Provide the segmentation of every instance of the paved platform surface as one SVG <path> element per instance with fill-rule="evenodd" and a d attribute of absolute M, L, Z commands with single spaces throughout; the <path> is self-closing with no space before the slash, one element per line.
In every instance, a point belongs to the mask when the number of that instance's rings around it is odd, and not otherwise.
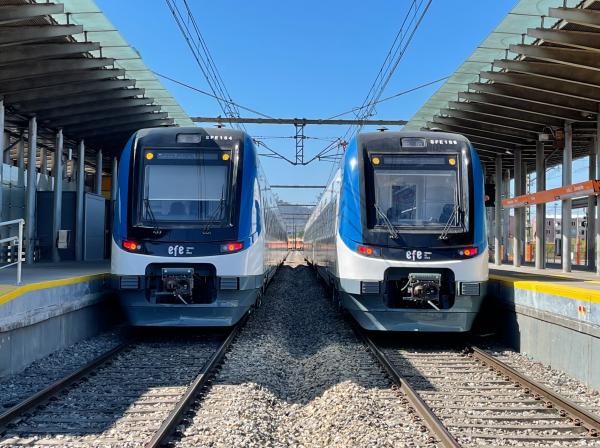
<path fill-rule="evenodd" d="M 106 276 L 110 274 L 110 259 L 97 262 L 64 262 L 58 263 L 46 262 L 36 263 L 32 265 L 22 264 L 22 286 L 16 286 L 16 275 L 17 267 L 13 266 L 0 270 L 0 305 L 25 292 L 37 289 L 47 288 L 86 281 Z"/>
<path fill-rule="evenodd" d="M 564 273 L 559 269 L 550 269 L 538 270 L 531 266 L 523 266 L 516 268 L 510 264 L 498 266 L 490 264 L 490 280 L 514 283 L 514 286 L 523 289 L 535 290 L 539 292 L 546 292 L 565 296 L 569 298 L 589 300 L 600 304 L 600 277 L 593 272 L 580 269 L 574 270 L 570 273 Z M 585 299 L 582 295 L 586 295 Z"/>

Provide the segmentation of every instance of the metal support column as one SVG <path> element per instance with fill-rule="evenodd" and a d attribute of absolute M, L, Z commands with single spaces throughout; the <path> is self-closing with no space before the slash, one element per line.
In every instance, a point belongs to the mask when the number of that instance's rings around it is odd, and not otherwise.
<path fill-rule="evenodd" d="M 510 227 L 510 209 L 503 209 L 503 223 L 502 227 L 503 249 L 503 253 L 502 262 L 508 263 Z M 506 169 L 504 177 L 503 188 L 504 192 L 503 194 L 505 199 L 510 198 L 510 169 Z"/>
<path fill-rule="evenodd" d="M 561 220 L 562 228 L 562 253 L 561 257 L 562 263 L 562 271 L 566 273 L 571 272 L 571 226 L 572 198 L 562 200 L 561 210 L 562 212 Z M 569 122 L 565 122 L 565 147 L 563 151 L 562 180 L 562 185 L 567 186 L 572 184 L 572 124 Z"/>
<path fill-rule="evenodd" d="M 40 172 L 43 176 L 48 174 L 47 165 L 47 148 L 43 147 L 44 148 L 40 148 Z"/>
<path fill-rule="evenodd" d="M 102 189 L 102 150 L 98 150 L 96 154 L 96 166 L 95 189 L 95 193 L 99 195 L 101 195 Z"/>
<path fill-rule="evenodd" d="M 596 209 L 596 228 L 595 232 L 596 240 L 596 259 L 597 261 L 596 272 L 600 277 L 600 202 L 598 202 Z M 596 146 L 597 173 L 600 174 L 600 105 L 598 105 L 599 114 L 597 120 L 597 129 L 595 143 Z M 600 198 L 600 194 L 596 196 L 597 202 Z"/>
<path fill-rule="evenodd" d="M 21 129 L 20 132 L 19 142 L 17 146 L 18 153 L 17 156 L 17 167 L 22 170 L 24 169 L 24 156 L 25 152 L 24 141 L 24 129 Z"/>
<path fill-rule="evenodd" d="M 521 257 L 521 265 L 525 259 L 525 255 L 527 248 L 527 240 L 528 218 L 528 209 L 529 208 L 525 207 L 521 209 L 520 239 Z M 529 194 L 528 187 L 527 164 L 522 162 L 521 177 L 521 195 Z"/>
<path fill-rule="evenodd" d="M 29 119 L 28 142 L 28 156 L 26 210 L 26 222 L 25 220 L 27 242 L 26 249 L 26 264 L 33 264 L 34 258 L 35 219 L 36 193 L 36 160 L 37 156 L 36 152 L 37 146 L 37 119 L 34 117 Z"/>
<path fill-rule="evenodd" d="M 495 168 L 495 241 L 495 255 L 494 257 L 496 265 L 502 265 L 501 254 L 502 228 L 501 223 L 502 217 L 501 213 L 502 209 L 502 160 L 500 154 L 496 155 Z"/>
<path fill-rule="evenodd" d="M 9 165 L 11 164 L 10 154 L 10 150 L 6 150 L 10 145 L 10 136 L 9 132 L 4 132 L 4 144 L 3 159 L 3 163 Z"/>
<path fill-rule="evenodd" d="M 522 208 L 514 208 L 514 215 L 513 238 L 514 247 L 513 250 L 513 263 L 514 267 L 521 267 L 521 246 L 520 239 L 521 231 L 520 233 Z M 521 148 L 519 147 L 514 149 L 514 197 L 521 195 L 521 178 L 522 180 L 521 172 L 522 168 L 521 157 Z"/>
<path fill-rule="evenodd" d="M 5 148 L 7 147 L 5 141 L 6 140 L 4 136 L 5 134 L 5 110 L 4 106 L 3 97 L 4 96 L 0 95 L 0 128 L 2 131 L 2 139 L 0 142 L 0 148 L 3 154 Z"/>
<path fill-rule="evenodd" d="M 112 240 L 112 236 L 116 206 L 118 183 L 118 162 L 116 157 L 113 157 L 111 161 L 111 180 L 110 201 L 110 205 L 109 209 L 110 215 L 110 221 L 109 225 L 111 242 Z"/>
<path fill-rule="evenodd" d="M 7 142 L 6 133 L 4 132 L 5 126 L 5 111 L 3 99 L 3 95 L 0 95 L 0 129 L 2 133 L 0 140 L 0 154 L 3 154 L 4 159 L 4 150 L 8 147 L 9 143 Z M 3 221 L 2 210 L 3 209 L 2 198 L 3 194 L 2 193 L 1 184 L 3 180 L 2 175 L 3 170 L 0 164 L 0 222 Z"/>
<path fill-rule="evenodd" d="M 85 169 L 84 165 L 85 151 L 84 141 L 80 141 L 78 146 L 77 165 L 76 201 L 76 237 L 75 239 L 76 261 L 83 261 L 84 252 L 83 247 L 84 242 L 83 239 L 84 213 L 84 191 Z"/>
<path fill-rule="evenodd" d="M 58 232 L 61 228 L 62 224 L 61 220 L 62 212 L 62 193 L 63 171 L 62 165 L 63 159 L 63 135 L 62 129 L 57 132 L 53 163 L 54 185 L 54 206 L 52 242 L 52 246 L 53 262 L 60 262 L 60 254 L 57 246 Z"/>
<path fill-rule="evenodd" d="M 536 235 L 535 242 L 536 242 L 535 265 L 536 269 L 545 269 L 546 266 L 545 261 L 546 238 L 545 233 L 546 211 L 546 204 L 536 204 L 536 227 L 535 231 Z M 544 147 L 544 143 L 538 139 L 536 142 L 536 193 L 545 190 L 545 178 Z"/>
<path fill-rule="evenodd" d="M 588 270 L 593 271 L 595 270 L 595 262 L 596 246 L 595 242 L 596 228 L 596 196 L 588 196 L 587 217 L 586 237 L 587 266 Z M 597 180 L 596 167 L 597 161 L 597 137 L 591 138 L 589 149 L 589 180 Z"/>

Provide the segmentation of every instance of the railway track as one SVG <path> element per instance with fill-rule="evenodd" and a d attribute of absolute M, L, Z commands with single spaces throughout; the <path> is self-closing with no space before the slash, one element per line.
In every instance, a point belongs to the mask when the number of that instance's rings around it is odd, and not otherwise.
<path fill-rule="evenodd" d="M 131 340 L 110 351 L 72 374 L 22 402 L 0 415 L 0 446 L 61 446 L 67 444 L 74 446 L 135 446 L 156 447 L 164 445 L 174 436 L 187 411 L 194 403 L 198 394 L 207 383 L 211 374 L 233 341 L 246 319 L 245 318 L 227 334 L 193 334 L 186 332 L 176 337 L 158 337 L 154 336 Z"/>
<path fill-rule="evenodd" d="M 410 347 L 389 342 L 376 343 L 362 330 L 356 329 L 378 360 L 388 372 L 397 386 L 397 395 L 413 417 L 424 422 L 421 431 L 428 431 L 430 435 L 428 442 L 442 447 L 501 446 L 600 446 L 600 417 L 589 412 L 577 404 L 557 394 L 523 375 L 472 344 L 463 343 L 464 350 L 455 350 L 430 344 Z"/>

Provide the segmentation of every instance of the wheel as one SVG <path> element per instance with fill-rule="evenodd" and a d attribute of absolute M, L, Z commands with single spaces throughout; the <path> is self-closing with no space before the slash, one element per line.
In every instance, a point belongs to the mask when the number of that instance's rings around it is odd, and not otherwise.
<path fill-rule="evenodd" d="M 255 302 L 254 308 L 257 309 L 262 305 L 262 299 L 263 295 L 262 291 L 259 291 Z"/>
<path fill-rule="evenodd" d="M 334 289 L 334 306 L 337 312 L 338 312 L 343 316 L 347 314 L 347 312 L 344 306 L 343 307 L 343 302 L 339 293 L 337 289 Z"/>
<path fill-rule="evenodd" d="M 336 290 L 338 289 L 334 289 L 333 292 L 332 296 L 333 298 L 333 305 L 335 310 L 338 311 L 339 311 L 341 304 L 340 296 L 338 291 Z"/>

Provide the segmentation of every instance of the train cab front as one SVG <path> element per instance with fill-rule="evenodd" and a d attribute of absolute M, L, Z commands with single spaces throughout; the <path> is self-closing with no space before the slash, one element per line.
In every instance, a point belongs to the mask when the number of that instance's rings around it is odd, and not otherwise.
<path fill-rule="evenodd" d="M 254 186 L 244 178 L 244 149 L 245 133 L 235 130 L 191 128 L 140 130 L 126 148 L 121 159 L 112 246 L 111 267 L 113 284 L 129 322 L 135 326 L 229 326 L 235 324 L 257 300 L 262 286 L 262 265 L 254 260 L 261 260 L 262 247 L 256 223 L 259 212 L 252 200 Z M 251 163 L 247 175 L 255 171 Z"/>
<path fill-rule="evenodd" d="M 411 135 L 406 133 L 361 134 L 358 139 L 357 158 L 362 224 L 360 235 L 342 223 L 338 245 L 339 272 L 354 271 L 340 280 L 345 306 L 357 319 L 362 326 L 369 329 L 407 331 L 440 331 L 457 332 L 469 330 L 486 294 L 488 273 L 483 191 L 480 163 L 468 140 L 461 136 L 433 133 Z"/>

